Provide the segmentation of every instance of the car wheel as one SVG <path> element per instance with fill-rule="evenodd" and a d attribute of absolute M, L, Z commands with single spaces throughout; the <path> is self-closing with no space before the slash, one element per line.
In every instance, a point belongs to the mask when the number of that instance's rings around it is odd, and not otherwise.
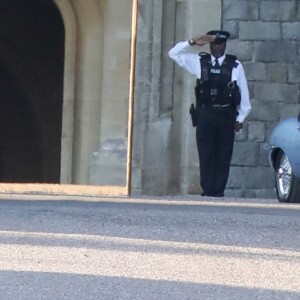
<path fill-rule="evenodd" d="M 276 191 L 279 202 L 289 202 L 291 203 L 300 202 L 300 182 L 294 175 L 288 158 L 284 152 L 282 152 L 277 156 L 276 169 L 276 177 L 275 181 Z"/>

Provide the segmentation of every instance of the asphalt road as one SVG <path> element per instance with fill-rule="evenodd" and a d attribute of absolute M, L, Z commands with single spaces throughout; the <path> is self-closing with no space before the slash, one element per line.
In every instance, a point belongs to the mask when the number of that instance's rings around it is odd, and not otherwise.
<path fill-rule="evenodd" d="M 19 195 L 2 194 L 0 200 L 0 300 L 70 299 L 75 300 L 106 299 L 155 299 L 159 300 L 196 299 L 296 299 L 300 299 L 300 205 L 288 205 L 280 204 L 275 200 L 228 199 L 218 200 L 193 197 L 145 198 L 108 198 L 65 196 Z"/>

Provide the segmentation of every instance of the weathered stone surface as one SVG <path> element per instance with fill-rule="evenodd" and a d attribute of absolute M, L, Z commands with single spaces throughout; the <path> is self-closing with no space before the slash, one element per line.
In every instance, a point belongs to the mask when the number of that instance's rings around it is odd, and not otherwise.
<path fill-rule="evenodd" d="M 252 143 L 248 142 L 247 143 L 243 142 L 235 142 L 232 160 L 232 165 L 235 166 L 256 166 L 258 162 L 259 146 L 257 143 L 251 142 Z"/>
<path fill-rule="evenodd" d="M 269 160 L 268 152 L 265 148 L 265 146 L 267 142 L 267 141 L 263 143 L 260 143 L 259 156 L 259 165 L 263 166 L 270 167 Z"/>
<path fill-rule="evenodd" d="M 266 83 L 268 82 L 261 83 L 259 82 L 254 84 L 254 95 L 255 99 L 257 99 L 265 101 L 288 102 L 294 102 L 294 103 L 298 101 L 298 86 L 282 83 Z"/>
<path fill-rule="evenodd" d="M 281 0 L 277 1 L 270 0 L 266 1 L 259 1 L 260 3 L 260 16 L 262 20 L 267 21 L 290 21 L 294 20 L 296 11 L 295 8 L 295 1 L 291 0 Z"/>
<path fill-rule="evenodd" d="M 266 142 L 268 142 L 268 139 L 272 131 L 277 124 L 278 124 L 279 120 L 276 122 L 266 122 Z"/>
<path fill-rule="evenodd" d="M 242 190 L 240 189 L 229 189 L 231 188 L 225 190 L 225 196 L 229 198 L 244 198 L 244 194 Z"/>
<path fill-rule="evenodd" d="M 126 186 L 126 172 L 127 150 L 127 141 L 123 139 L 107 139 L 101 146 L 98 150 L 93 153 L 91 165 L 91 173 L 90 180 L 91 184 L 98 185 L 107 185 Z M 102 171 L 105 170 L 105 172 Z"/>
<path fill-rule="evenodd" d="M 271 188 L 273 189 L 263 189 L 255 190 L 256 196 L 256 198 L 265 199 L 276 199 L 277 201 L 276 191 L 275 193 L 275 188 Z"/>
<path fill-rule="evenodd" d="M 235 39 L 239 37 L 239 22 L 235 20 L 231 20 L 233 21 L 224 21 L 223 24 L 223 30 L 228 31 L 230 34 L 230 39 Z"/>
<path fill-rule="evenodd" d="M 267 64 L 266 65 L 267 76 L 266 80 L 270 82 L 286 82 L 287 80 L 287 64 L 285 63 L 269 63 Z"/>
<path fill-rule="evenodd" d="M 276 194 L 274 189 L 245 189 L 247 190 L 243 191 L 243 197 L 248 198 L 252 198 L 269 199 L 277 199 Z"/>
<path fill-rule="evenodd" d="M 245 176 L 244 174 L 245 182 L 245 188 L 248 189 L 272 189 L 274 186 L 274 174 L 273 170 L 269 167 L 259 166 L 255 167 L 250 167 L 252 168 L 246 167 L 244 170 Z"/>
<path fill-rule="evenodd" d="M 135 168 L 132 168 L 132 176 L 131 189 L 137 191 L 141 188 L 142 184 L 142 174 L 141 169 L 137 168 L 133 167 Z"/>
<path fill-rule="evenodd" d="M 224 0 L 223 3 L 223 16 L 224 20 L 258 20 L 259 10 L 259 5 L 257 1 L 237 0 Z"/>
<path fill-rule="evenodd" d="M 242 61 L 250 61 L 252 60 L 253 52 L 253 44 L 252 42 L 248 42 L 237 40 L 229 40 L 227 43 L 227 53 L 231 54 L 236 55 L 239 60 Z"/>
<path fill-rule="evenodd" d="M 248 79 L 248 83 L 249 95 L 251 101 L 254 97 L 254 93 L 255 81 L 249 81 Z"/>
<path fill-rule="evenodd" d="M 188 176 L 189 182 L 186 188 L 188 194 L 200 194 L 202 190 L 201 191 L 200 183 L 199 166 L 194 166 L 189 168 L 189 172 Z"/>
<path fill-rule="evenodd" d="M 171 187 L 170 182 L 173 178 L 179 178 L 174 174 L 176 174 L 174 169 L 173 172 L 174 177 L 172 177 L 170 175 L 170 167 L 167 163 L 169 158 L 169 144 L 170 140 L 171 120 L 167 118 L 159 119 L 148 124 L 148 129 L 147 142 L 146 147 L 143 154 L 144 154 L 142 173 L 142 185 L 144 190 L 146 194 L 152 193 L 156 195 L 163 195 L 166 191 L 170 192 Z"/>
<path fill-rule="evenodd" d="M 296 9 L 296 14 L 295 21 L 300 21 L 300 11 L 299 6 L 297 10 Z"/>
<path fill-rule="evenodd" d="M 297 83 L 295 84 L 299 83 L 300 73 L 300 64 L 289 64 L 288 67 L 288 81 L 292 83 Z"/>
<path fill-rule="evenodd" d="M 282 25 L 283 39 L 296 40 L 300 40 L 300 22 L 295 22 L 293 23 L 283 23 Z"/>
<path fill-rule="evenodd" d="M 266 133 L 265 127 L 265 123 L 260 121 L 249 121 L 248 124 L 248 140 L 252 142 L 264 142 L 265 140 L 265 131 Z"/>
<path fill-rule="evenodd" d="M 244 66 L 245 74 L 248 81 L 262 81 L 266 80 L 266 64 L 262 63 L 252 63 L 248 62 L 244 64 Z"/>
<path fill-rule="evenodd" d="M 277 112 L 278 108 L 278 104 L 276 103 L 269 102 L 267 103 L 263 101 L 255 99 L 251 99 L 252 109 L 249 115 L 249 120 L 266 121 L 272 122 L 278 120 L 278 114 Z"/>
<path fill-rule="evenodd" d="M 243 171 L 243 167 L 235 167 L 233 165 L 230 169 L 230 172 L 227 184 L 227 188 L 236 188 L 240 189 L 242 188 L 244 184 L 243 183 L 243 178 L 244 174 Z"/>
<path fill-rule="evenodd" d="M 255 42 L 253 53 L 255 62 L 284 62 L 291 63 L 295 62 L 295 58 L 297 55 L 297 44 L 292 41 L 272 41 L 266 40 L 268 41 Z"/>
<path fill-rule="evenodd" d="M 245 189 L 247 190 L 243 190 L 242 193 L 244 198 L 256 198 L 256 190 L 252 189 Z"/>
<path fill-rule="evenodd" d="M 282 104 L 280 105 L 279 106 L 279 115 L 280 121 L 284 120 L 285 119 L 293 117 L 297 117 L 299 113 L 300 109 L 299 104 Z"/>
<path fill-rule="evenodd" d="M 240 35 L 239 35 L 241 40 L 265 40 L 267 36 L 269 41 L 270 40 L 276 40 L 280 39 L 281 34 L 280 25 L 279 23 L 264 22 L 250 21 L 248 22 L 240 22 Z"/>

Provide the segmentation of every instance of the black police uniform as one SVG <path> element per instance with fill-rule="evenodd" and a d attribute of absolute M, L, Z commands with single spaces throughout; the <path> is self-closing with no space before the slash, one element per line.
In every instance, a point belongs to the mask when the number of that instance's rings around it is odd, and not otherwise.
<path fill-rule="evenodd" d="M 231 81 L 231 76 L 232 68 L 237 67 L 236 58 L 227 54 L 221 67 L 217 62 L 212 66 L 210 54 L 201 55 L 201 80 L 197 79 L 197 84 L 195 90 L 197 104 L 196 109 L 197 116 L 196 133 L 197 144 L 200 163 L 200 168 L 201 184 L 203 191 L 203 195 L 219 197 L 223 197 L 228 178 L 233 149 L 234 137 L 234 125 L 236 118 L 236 108 L 240 100 L 239 90 L 235 83 Z"/>
<path fill-rule="evenodd" d="M 235 57 L 230 55 L 225 55 L 219 58 L 221 66 L 216 65 L 212 60 L 214 57 L 209 54 L 198 56 L 192 48 L 197 42 L 192 39 L 190 40 L 177 43 L 169 52 L 169 57 L 175 61 L 179 66 L 198 78 L 195 90 L 197 102 L 196 108 L 192 105 L 190 110 L 192 117 L 193 125 L 196 126 L 196 136 L 200 165 L 201 184 L 203 191 L 202 195 L 220 197 L 224 196 L 224 191 L 227 183 L 233 149 L 235 129 L 235 124 L 241 124 L 249 113 L 251 108 L 246 78 L 244 72 L 243 67 Z M 226 41 L 230 34 L 225 31 L 215 30 L 206 34 L 215 36 L 214 43 Z"/>

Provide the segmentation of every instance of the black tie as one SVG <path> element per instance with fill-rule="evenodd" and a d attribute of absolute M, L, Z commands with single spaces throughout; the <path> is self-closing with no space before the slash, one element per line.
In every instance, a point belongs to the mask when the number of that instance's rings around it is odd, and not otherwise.
<path fill-rule="evenodd" d="M 215 67 L 220 67 L 217 57 L 215 60 Z"/>

